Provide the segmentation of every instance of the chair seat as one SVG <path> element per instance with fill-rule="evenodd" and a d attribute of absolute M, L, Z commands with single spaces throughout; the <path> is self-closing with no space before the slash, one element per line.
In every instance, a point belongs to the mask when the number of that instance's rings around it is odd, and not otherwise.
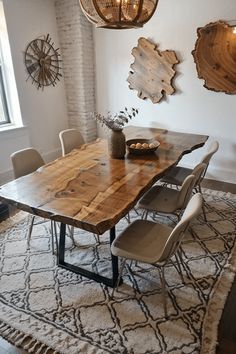
<path fill-rule="evenodd" d="M 177 190 L 161 186 L 154 186 L 149 189 L 139 201 L 138 203 L 138 207 L 146 210 L 159 212 L 162 213 L 173 213 L 179 208 L 178 204 L 179 198 L 179 191 Z"/>
<path fill-rule="evenodd" d="M 122 257 L 147 263 L 155 263 L 161 260 L 162 253 L 167 240 L 173 228 L 163 224 L 159 224 L 151 221 L 143 220 L 137 220 L 131 224 L 116 238 L 111 247 L 111 250 L 114 255 Z"/>
<path fill-rule="evenodd" d="M 182 184 L 186 177 L 192 173 L 192 171 L 191 169 L 178 166 L 175 166 L 170 170 L 168 174 L 163 177 L 160 181 L 164 183 L 176 185 L 182 185 Z"/>

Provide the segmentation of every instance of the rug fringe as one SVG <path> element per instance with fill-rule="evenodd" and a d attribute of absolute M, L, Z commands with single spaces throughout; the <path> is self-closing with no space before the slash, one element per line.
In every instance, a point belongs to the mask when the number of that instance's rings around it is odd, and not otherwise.
<path fill-rule="evenodd" d="M 6 340 L 13 345 L 21 348 L 28 351 L 29 353 L 36 354 L 60 354 L 59 352 L 49 347 L 45 344 L 22 332 L 17 329 L 15 329 L 2 321 L 0 321 L 0 335 Z"/>

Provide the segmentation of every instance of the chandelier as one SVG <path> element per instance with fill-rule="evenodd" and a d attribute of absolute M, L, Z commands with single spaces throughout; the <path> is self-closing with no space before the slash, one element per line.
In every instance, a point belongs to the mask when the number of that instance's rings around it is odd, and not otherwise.
<path fill-rule="evenodd" d="M 121 29 L 137 28 L 141 27 L 151 18 L 154 13 L 157 6 L 158 0 L 79 0 L 82 10 L 88 20 L 100 28 Z"/>

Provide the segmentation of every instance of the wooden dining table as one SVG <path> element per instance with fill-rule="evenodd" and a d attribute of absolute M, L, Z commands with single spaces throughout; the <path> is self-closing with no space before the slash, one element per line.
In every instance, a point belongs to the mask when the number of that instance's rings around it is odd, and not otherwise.
<path fill-rule="evenodd" d="M 114 159 L 109 156 L 107 140 L 99 139 L 89 144 L 85 144 L 78 149 L 43 166 L 35 172 L 12 181 L 0 187 L 0 200 L 14 205 L 18 208 L 34 215 L 53 220 L 60 223 L 60 237 L 59 242 L 58 265 L 62 267 L 112 287 L 116 284 L 118 273 L 118 262 L 117 257 L 111 255 L 112 278 L 108 278 L 69 263 L 65 261 L 65 244 L 66 224 L 101 235 L 110 230 L 110 245 L 115 237 L 115 227 L 119 220 L 125 216 L 135 205 L 141 196 L 172 167 L 178 163 L 182 156 L 204 145 L 208 137 L 204 135 L 174 132 L 162 129 L 130 126 L 124 129 L 126 139 L 143 138 L 153 138 L 161 143 L 155 153 L 138 155 L 127 153 L 124 159 Z"/>

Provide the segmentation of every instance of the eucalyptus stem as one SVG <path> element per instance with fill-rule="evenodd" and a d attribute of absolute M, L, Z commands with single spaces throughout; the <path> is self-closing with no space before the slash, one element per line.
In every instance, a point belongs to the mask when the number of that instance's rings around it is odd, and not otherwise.
<path fill-rule="evenodd" d="M 124 110 L 120 110 L 118 113 L 113 116 L 109 111 L 106 116 L 96 112 L 92 113 L 93 118 L 99 123 L 103 126 L 105 126 L 110 129 L 118 131 L 123 129 L 125 124 L 129 122 L 129 120 L 130 120 L 138 115 L 139 110 L 137 108 L 133 108 L 133 107 L 129 109 L 125 106 Z"/>

